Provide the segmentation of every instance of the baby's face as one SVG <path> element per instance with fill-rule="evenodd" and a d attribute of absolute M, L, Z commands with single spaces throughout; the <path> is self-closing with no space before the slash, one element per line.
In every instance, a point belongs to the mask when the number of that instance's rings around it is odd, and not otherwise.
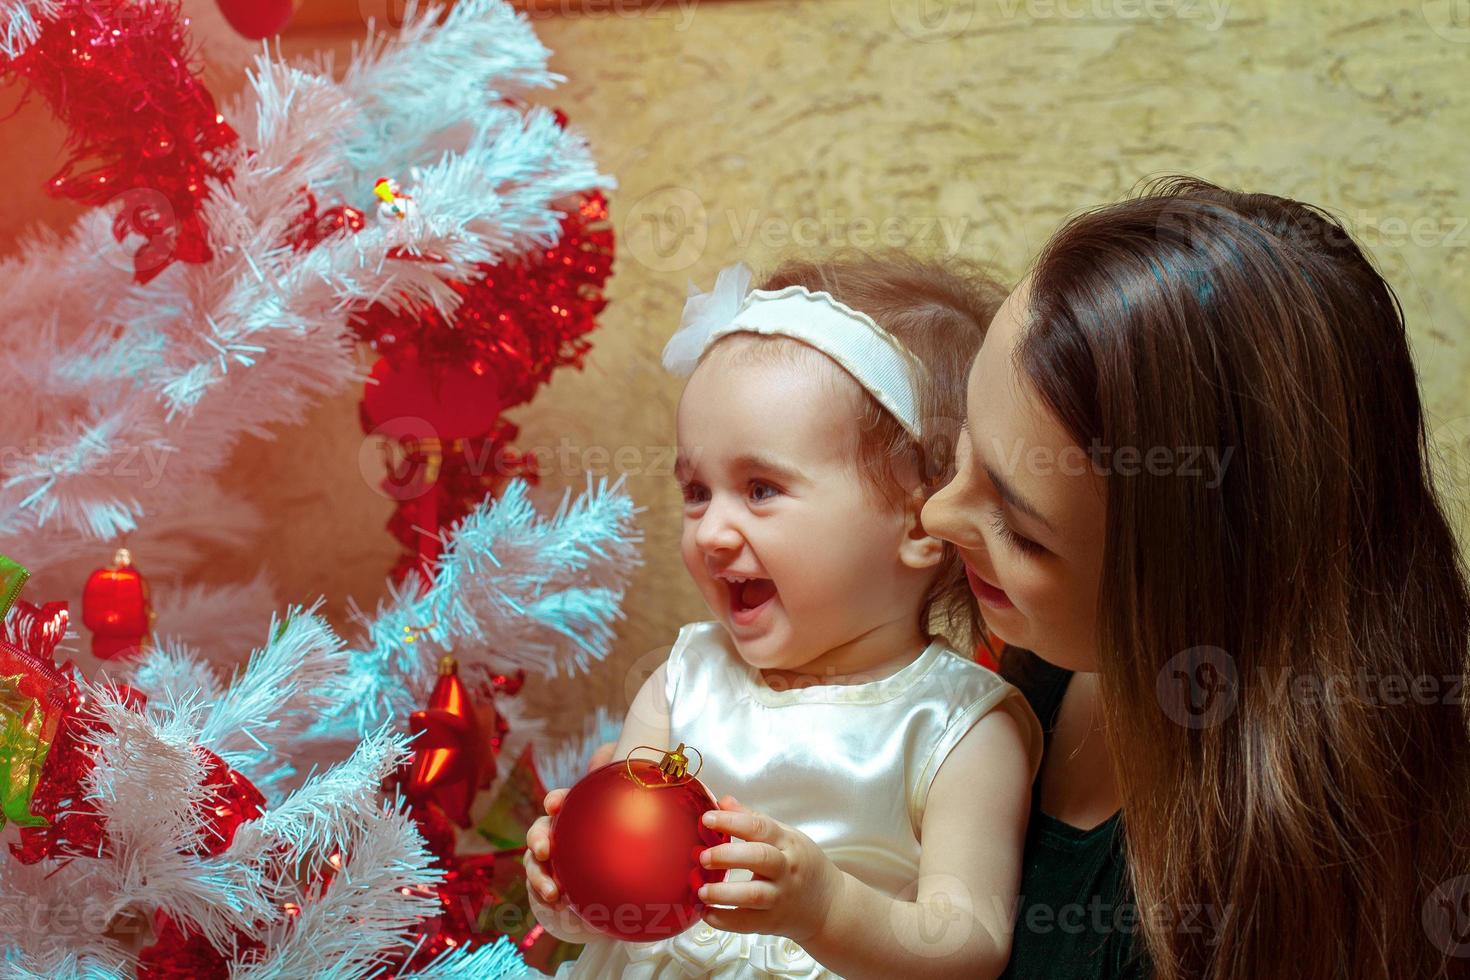
<path fill-rule="evenodd" d="M 798 350 L 795 362 L 730 362 L 724 350 L 716 347 L 690 378 L 680 401 L 677 422 L 680 464 L 677 473 L 684 497 L 681 549 L 685 565 L 716 617 L 728 628 L 744 660 L 757 668 L 793 670 L 887 622 L 913 612 L 902 609 L 900 577 L 914 574 L 899 559 L 906 526 L 901 510 L 880 508 L 867 490 L 854 462 L 860 388 L 820 353 Z"/>

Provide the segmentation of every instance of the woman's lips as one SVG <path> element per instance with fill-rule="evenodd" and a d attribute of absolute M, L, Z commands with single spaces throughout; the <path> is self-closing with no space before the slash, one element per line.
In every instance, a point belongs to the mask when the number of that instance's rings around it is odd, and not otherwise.
<path fill-rule="evenodd" d="M 977 599 L 983 604 L 1000 609 L 1012 608 L 1013 604 L 1004 591 L 988 583 L 977 574 L 971 566 L 965 564 L 966 573 L 969 584 Z"/>

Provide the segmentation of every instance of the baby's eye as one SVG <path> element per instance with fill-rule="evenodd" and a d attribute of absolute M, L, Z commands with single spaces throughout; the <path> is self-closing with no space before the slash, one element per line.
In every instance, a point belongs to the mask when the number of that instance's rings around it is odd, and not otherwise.
<path fill-rule="evenodd" d="M 692 482 L 680 485 L 682 497 L 685 503 L 690 504 L 702 503 L 707 499 L 708 491 L 702 484 Z"/>
<path fill-rule="evenodd" d="M 760 501 L 771 499 L 771 497 L 781 493 L 780 489 L 771 484 L 764 481 L 756 480 L 750 482 L 750 492 L 753 499 Z M 761 494 L 762 489 L 771 491 L 770 497 Z"/>

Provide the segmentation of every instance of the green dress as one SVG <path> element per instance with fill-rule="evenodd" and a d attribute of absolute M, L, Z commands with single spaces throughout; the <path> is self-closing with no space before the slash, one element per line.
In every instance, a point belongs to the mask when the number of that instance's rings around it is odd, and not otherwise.
<path fill-rule="evenodd" d="M 1139 916 L 1125 879 L 1125 861 L 1121 845 L 1122 824 L 1120 812 L 1092 829 L 1082 830 L 1043 813 L 1040 808 L 1040 776 L 1034 784 L 1011 958 L 1002 977 L 1006 980 L 1144 980 L 1152 974 L 1143 955 Z M 1060 702 L 1073 673 L 1049 664 L 1024 651 L 1009 649 L 1001 672 L 1025 694 L 1042 725 L 1049 750 Z"/>

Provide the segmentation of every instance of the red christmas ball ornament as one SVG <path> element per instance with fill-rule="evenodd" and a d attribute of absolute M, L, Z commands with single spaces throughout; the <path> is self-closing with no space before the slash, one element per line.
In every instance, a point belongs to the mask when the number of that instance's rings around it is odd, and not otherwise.
<path fill-rule="evenodd" d="M 154 615 L 151 605 L 147 581 L 132 564 L 128 549 L 119 549 L 111 566 L 93 572 L 85 585 L 83 595 L 83 622 L 93 633 L 92 653 L 101 660 L 136 655 L 151 632 Z"/>
<path fill-rule="evenodd" d="M 426 421 L 441 442 L 482 435 L 491 429 L 505 406 L 500 396 L 498 379 L 492 374 L 480 373 L 467 366 L 446 366 L 431 368 L 406 358 L 396 361 L 381 356 L 371 370 L 372 383 L 366 386 L 361 407 L 365 418 L 375 426 L 389 428 L 400 419 L 421 419 Z"/>
<path fill-rule="evenodd" d="M 287 24 L 293 15 L 295 5 L 293 0 L 217 0 L 218 6 L 225 18 L 236 31 L 246 38 L 258 40 L 270 37 L 280 32 Z"/>
<path fill-rule="evenodd" d="M 698 860 L 702 850 L 729 841 L 729 836 L 703 826 L 702 813 L 718 807 L 710 791 L 689 772 L 683 743 L 656 762 L 631 758 L 599 768 L 574 784 L 552 822 L 552 871 L 571 908 L 592 928 L 623 941 L 655 941 L 679 934 L 700 919 L 704 906 L 696 894 L 702 885 L 724 879 L 724 869 L 705 869 Z"/>

